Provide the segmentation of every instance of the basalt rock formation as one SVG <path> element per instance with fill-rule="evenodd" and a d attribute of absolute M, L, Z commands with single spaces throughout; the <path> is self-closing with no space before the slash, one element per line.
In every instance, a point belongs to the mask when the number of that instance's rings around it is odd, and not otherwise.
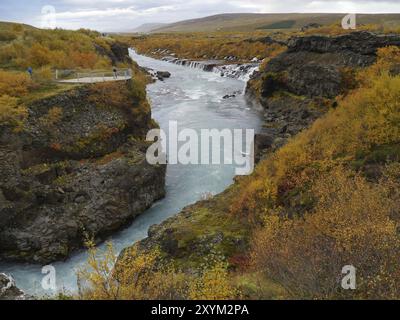
<path fill-rule="evenodd" d="M 263 134 L 275 139 L 274 148 L 280 147 L 287 139 L 307 127 L 331 107 L 335 107 L 335 98 L 351 90 L 354 83 L 354 71 L 371 65 L 376 61 L 378 48 L 400 45 L 400 37 L 396 35 L 378 35 L 368 32 L 355 32 L 344 35 L 331 37 L 323 36 L 309 36 L 292 38 L 288 42 L 288 47 L 287 51 L 270 60 L 264 70 L 254 73 L 247 86 L 246 95 L 249 101 L 265 111 L 265 122 Z"/>
<path fill-rule="evenodd" d="M 111 60 L 113 65 L 115 65 L 118 63 L 131 63 L 132 61 L 130 57 L 129 56 L 129 49 L 128 45 L 125 44 L 120 42 L 116 42 L 112 44 L 111 45 L 109 49 L 107 49 L 97 44 L 93 44 L 96 50 L 99 54 L 107 57 Z"/>
<path fill-rule="evenodd" d="M 84 86 L 33 102 L 27 106 L 27 119 L 19 130 L 0 124 L 0 259 L 46 263 L 65 258 L 75 249 L 82 247 L 86 237 L 100 240 L 124 226 L 164 196 L 165 166 L 150 166 L 144 157 L 149 143 L 144 141 L 148 130 L 155 127 L 145 96 L 138 94 L 133 83 L 129 81 Z"/>

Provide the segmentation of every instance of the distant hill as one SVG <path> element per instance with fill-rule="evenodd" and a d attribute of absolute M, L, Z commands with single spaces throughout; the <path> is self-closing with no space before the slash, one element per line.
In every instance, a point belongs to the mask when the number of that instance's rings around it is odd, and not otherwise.
<path fill-rule="evenodd" d="M 17 29 L 21 27 L 25 29 L 25 30 L 29 30 L 38 29 L 34 27 L 26 24 L 17 23 L 5 21 L 0 21 L 0 31 L 13 31 L 11 30 Z"/>
<path fill-rule="evenodd" d="M 336 14 L 313 13 L 301 14 L 296 13 L 292 14 L 265 14 L 240 13 L 236 14 L 222 14 L 196 19 L 187 20 L 174 23 L 161 27 L 150 30 L 152 33 L 175 32 L 201 32 L 224 31 L 246 31 L 280 29 L 299 29 L 311 23 L 317 23 L 323 25 L 328 25 L 339 22 L 345 15 L 344 13 Z M 359 24 L 380 24 L 389 25 L 393 24 L 400 25 L 400 14 L 361 14 L 357 16 Z"/>
<path fill-rule="evenodd" d="M 148 24 L 143 24 L 136 28 L 132 30 L 131 31 L 131 32 L 138 33 L 148 33 L 156 29 L 159 29 L 168 26 L 168 24 L 164 23 L 146 23 Z"/>

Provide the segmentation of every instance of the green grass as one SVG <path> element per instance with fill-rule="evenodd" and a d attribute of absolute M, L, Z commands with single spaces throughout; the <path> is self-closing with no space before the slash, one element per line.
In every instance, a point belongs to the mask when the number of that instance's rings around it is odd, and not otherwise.
<path fill-rule="evenodd" d="M 59 94 L 76 88 L 83 85 L 75 84 L 58 84 L 56 83 L 50 82 L 44 85 L 41 85 L 39 89 L 35 90 L 24 96 L 20 97 L 20 103 L 26 104 L 27 105 L 34 102 L 35 101 L 40 100 L 54 96 Z"/>

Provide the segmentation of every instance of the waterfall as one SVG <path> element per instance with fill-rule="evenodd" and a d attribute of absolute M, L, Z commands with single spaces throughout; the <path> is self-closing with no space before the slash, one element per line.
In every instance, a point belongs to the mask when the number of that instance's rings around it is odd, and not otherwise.
<path fill-rule="evenodd" d="M 169 56 L 165 56 L 161 60 L 171 63 L 192 68 L 199 69 L 203 71 L 212 72 L 219 74 L 223 77 L 227 77 L 237 79 L 242 81 L 247 82 L 255 71 L 258 71 L 260 64 L 258 63 L 236 64 L 223 65 L 224 61 L 213 60 L 199 61 L 194 61 L 186 59 L 179 59 L 175 57 Z"/>
<path fill-rule="evenodd" d="M 247 64 L 236 64 L 220 66 L 216 66 L 212 71 L 219 74 L 223 77 L 227 77 L 237 79 L 242 81 L 247 82 L 249 81 L 254 72 L 258 71 L 260 65 L 257 63 L 251 63 Z"/>

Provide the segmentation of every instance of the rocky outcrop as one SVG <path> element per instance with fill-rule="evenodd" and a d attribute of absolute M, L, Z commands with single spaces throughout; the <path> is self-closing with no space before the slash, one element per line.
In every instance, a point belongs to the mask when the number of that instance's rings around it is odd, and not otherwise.
<path fill-rule="evenodd" d="M 254 104 L 263 109 L 265 114 L 265 121 L 263 134 L 274 138 L 273 149 L 279 147 L 290 137 L 307 127 L 331 107 L 335 107 L 335 98 L 339 95 L 344 94 L 352 88 L 353 71 L 359 68 L 367 67 L 375 62 L 378 48 L 393 45 L 400 45 L 400 37 L 396 35 L 377 35 L 367 32 L 356 32 L 335 37 L 319 36 L 310 36 L 293 38 L 288 41 L 288 50 L 270 61 L 265 69 L 259 72 L 255 72 L 248 84 L 246 91 L 246 95 L 250 103 Z"/>
<path fill-rule="evenodd" d="M 16 287 L 15 280 L 10 276 L 3 273 L 1 273 L 0 276 L 0 300 L 28 300 L 31 298 L 22 291 Z"/>
<path fill-rule="evenodd" d="M 116 42 L 111 45 L 111 51 L 112 53 L 111 58 L 114 64 L 116 64 L 118 62 L 131 62 L 131 58 L 129 56 L 129 49 L 128 45 L 120 42 Z"/>
<path fill-rule="evenodd" d="M 159 257 L 155 262 L 155 268 L 167 265 L 171 262 L 183 271 L 191 273 L 195 272 L 198 267 L 200 270 L 203 264 L 208 262 L 217 256 L 223 256 L 227 258 L 239 255 L 247 250 L 249 245 L 247 229 L 243 222 L 235 218 L 222 204 L 228 203 L 233 195 L 231 188 L 218 195 L 184 208 L 181 212 L 158 225 L 154 225 L 149 229 L 147 238 L 122 251 L 116 265 L 116 269 L 124 267 L 124 263 L 119 262 L 126 261 L 143 254 L 145 255 L 152 252 L 156 249 L 160 251 Z"/>
<path fill-rule="evenodd" d="M 136 94 L 132 83 L 117 82 L 86 86 L 31 103 L 28 107 L 28 116 L 21 130 L 0 125 L 0 233 L 0 258 L 4 259 L 46 263 L 65 258 L 75 249 L 81 247 L 86 237 L 100 240 L 124 226 L 164 196 L 165 166 L 152 166 L 147 163 L 145 155 L 148 145 L 144 140 L 146 132 L 154 126 L 149 105 L 143 97 Z"/>
<path fill-rule="evenodd" d="M 131 63 L 132 61 L 130 57 L 129 56 L 129 49 L 128 45 L 125 44 L 120 42 L 115 42 L 111 44 L 110 48 L 105 48 L 97 44 L 93 44 L 96 50 L 99 54 L 107 57 L 111 60 L 113 65 L 115 65 L 118 63 Z"/>
<path fill-rule="evenodd" d="M 348 78 L 347 71 L 351 69 L 369 66 L 375 62 L 378 48 L 394 45 L 400 45 L 400 37 L 396 35 L 377 35 L 367 32 L 356 32 L 335 37 L 317 36 L 300 37 L 291 39 L 288 43 L 288 50 L 269 62 L 267 69 L 256 77 L 262 77 L 262 96 L 267 96 L 280 89 L 286 90 L 300 96 L 333 98 L 346 91 L 347 87 L 345 82 Z"/>
<path fill-rule="evenodd" d="M 314 36 L 298 37 L 290 39 L 288 43 L 288 53 L 299 52 L 305 51 L 306 52 L 326 53 L 349 54 L 358 55 L 359 60 L 353 58 L 346 62 L 348 63 L 364 66 L 363 65 L 374 63 L 373 57 L 377 55 L 376 54 L 378 48 L 390 46 L 400 46 L 400 37 L 398 34 L 388 35 L 379 35 L 369 32 L 361 31 L 333 37 L 319 36 Z"/>

